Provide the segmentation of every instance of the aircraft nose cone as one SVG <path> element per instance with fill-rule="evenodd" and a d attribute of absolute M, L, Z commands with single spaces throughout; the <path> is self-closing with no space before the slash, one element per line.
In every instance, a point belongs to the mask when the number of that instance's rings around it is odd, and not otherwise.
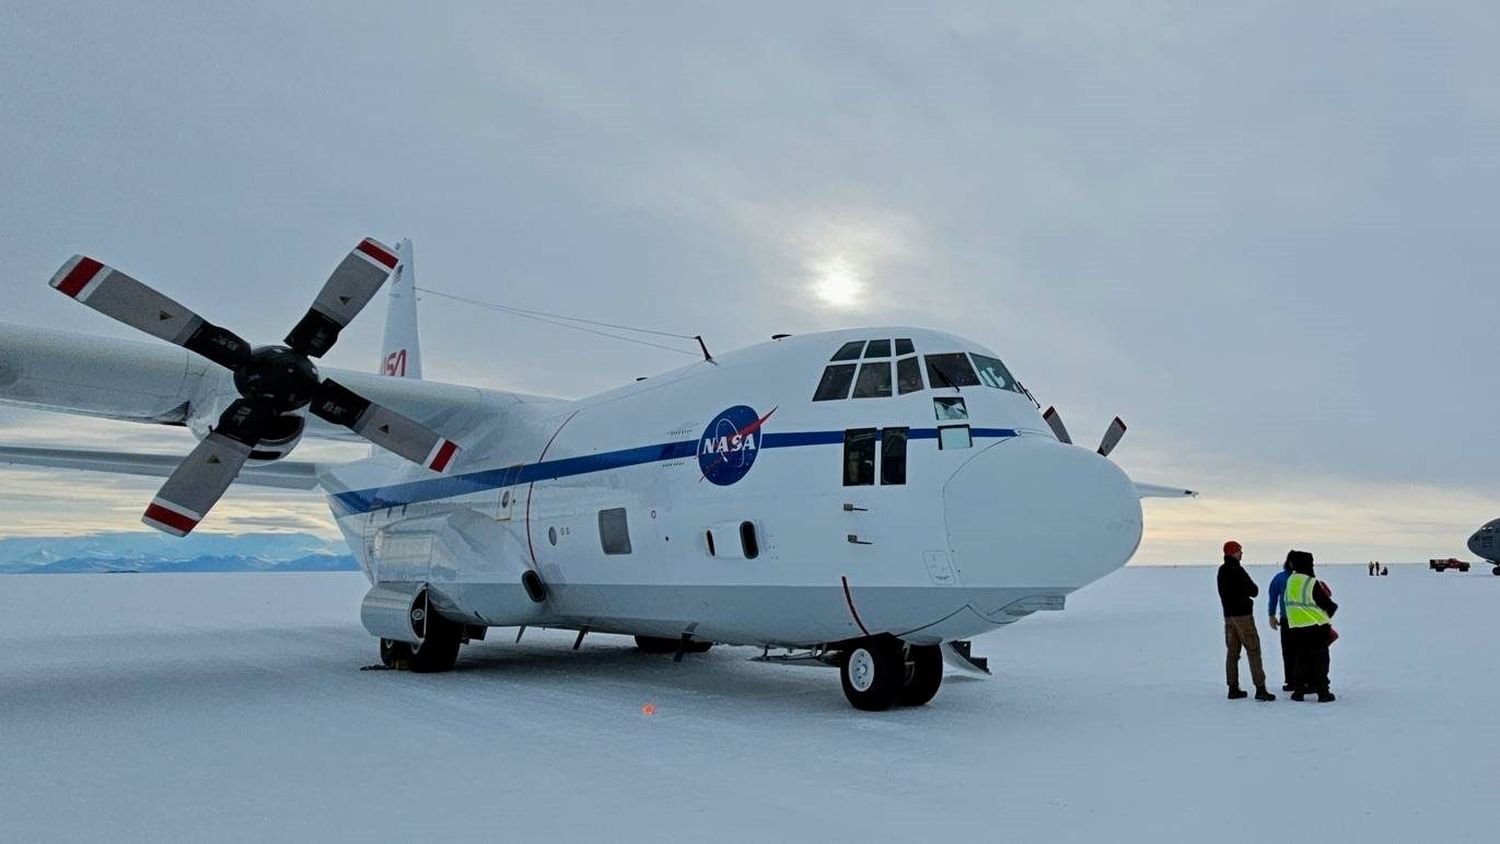
<path fill-rule="evenodd" d="M 982 451 L 957 471 L 944 488 L 944 503 L 949 539 L 962 584 L 969 587 L 1010 587 L 1079 588 L 1123 566 L 1135 552 L 1143 533 L 1140 501 L 1130 480 L 1114 463 L 1088 450 L 1041 437 L 1025 436 L 1002 442 Z"/>

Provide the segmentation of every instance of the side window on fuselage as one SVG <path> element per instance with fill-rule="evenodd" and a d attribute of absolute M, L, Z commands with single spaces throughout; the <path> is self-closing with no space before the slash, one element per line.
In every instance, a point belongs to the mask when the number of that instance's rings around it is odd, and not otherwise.
<path fill-rule="evenodd" d="M 627 512 L 623 507 L 598 511 L 598 517 L 601 546 L 605 555 L 623 555 L 632 553 L 631 543 L 629 534 Z"/>
<path fill-rule="evenodd" d="M 906 483 L 907 446 L 909 428 L 885 428 L 880 432 L 881 446 L 880 481 L 882 485 L 901 485 Z"/>
<path fill-rule="evenodd" d="M 845 435 L 843 462 L 843 486 L 860 486 L 873 485 L 875 481 L 876 441 L 876 428 L 846 430 Z"/>

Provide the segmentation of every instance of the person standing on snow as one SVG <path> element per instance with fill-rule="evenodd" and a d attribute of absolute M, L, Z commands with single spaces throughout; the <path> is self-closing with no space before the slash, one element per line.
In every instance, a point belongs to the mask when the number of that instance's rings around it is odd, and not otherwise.
<path fill-rule="evenodd" d="M 1225 619 L 1226 661 L 1226 678 L 1229 689 L 1228 700 L 1247 698 L 1247 693 L 1239 687 L 1239 656 L 1242 646 L 1246 652 L 1256 690 L 1255 699 L 1261 701 L 1275 701 L 1275 696 L 1266 690 L 1258 632 L 1254 623 L 1253 600 L 1258 594 L 1258 588 L 1241 564 L 1243 550 L 1239 543 L 1231 540 L 1224 545 L 1224 561 L 1217 574 L 1217 586 Z"/>
<path fill-rule="evenodd" d="M 1329 648 L 1334 636 L 1330 620 L 1339 607 L 1331 599 L 1331 590 L 1314 575 L 1312 554 L 1294 550 L 1287 555 L 1293 572 L 1288 579 L 1283 599 L 1292 638 L 1294 701 L 1303 701 L 1308 692 L 1316 692 L 1318 702 L 1331 702 L 1336 699 L 1329 688 Z"/>
<path fill-rule="evenodd" d="M 1271 629 L 1279 631 L 1280 650 L 1283 663 L 1284 683 L 1281 689 L 1288 692 L 1295 691 L 1293 683 L 1293 654 L 1284 598 L 1286 583 L 1292 573 L 1290 554 L 1282 569 L 1273 577 L 1268 586 L 1268 601 L 1269 623 Z"/>

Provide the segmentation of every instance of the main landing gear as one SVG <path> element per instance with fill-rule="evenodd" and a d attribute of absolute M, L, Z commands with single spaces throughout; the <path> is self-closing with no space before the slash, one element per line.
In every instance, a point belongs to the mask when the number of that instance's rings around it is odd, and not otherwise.
<path fill-rule="evenodd" d="M 923 706 L 935 696 L 942 682 L 943 668 L 940 646 L 909 645 L 894 637 L 883 635 L 856 642 L 844 653 L 840 662 L 842 686 L 847 699 L 855 708 L 865 711 L 883 711 L 896 705 Z"/>
<path fill-rule="evenodd" d="M 415 673 L 437 673 L 451 670 L 455 665 L 464 637 L 464 627 L 429 609 L 422 620 L 423 636 L 421 642 L 415 644 L 383 638 L 379 641 L 381 661 L 386 668 L 404 668 Z"/>

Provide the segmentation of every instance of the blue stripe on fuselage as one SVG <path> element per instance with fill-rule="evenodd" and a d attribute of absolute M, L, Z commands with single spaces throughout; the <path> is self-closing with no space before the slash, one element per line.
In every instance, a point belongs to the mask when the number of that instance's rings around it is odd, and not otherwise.
<path fill-rule="evenodd" d="M 686 440 L 481 471 L 448 477 L 429 478 L 381 487 L 334 494 L 331 499 L 343 515 L 476 494 L 495 489 L 653 463 L 697 457 L 698 440 Z M 762 449 L 838 444 L 844 443 L 845 431 L 830 431 L 763 433 L 761 440 Z M 971 435 L 982 438 L 1004 438 L 1017 436 L 1014 429 L 974 428 Z M 937 428 L 910 429 L 910 439 L 936 439 Z"/>

